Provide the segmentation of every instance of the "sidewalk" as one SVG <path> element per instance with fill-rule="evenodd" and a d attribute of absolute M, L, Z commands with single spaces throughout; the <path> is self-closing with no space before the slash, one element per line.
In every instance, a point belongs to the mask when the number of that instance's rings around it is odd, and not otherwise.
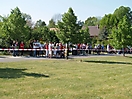
<path fill-rule="evenodd" d="M 71 55 L 67 57 L 72 58 L 83 58 L 96 57 L 102 57 L 115 56 L 124 56 L 121 54 L 99 54 L 101 55 L 94 54 L 90 54 L 88 55 Z M 45 59 L 49 59 L 51 58 L 47 58 L 40 56 L 41 57 L 37 57 L 23 56 L 16 56 L 16 57 L 9 55 L 0 55 L 0 59 L 7 58 L 34 58 L 41 59 L 39 58 L 43 59 L 41 58 Z M 131 56 L 132 58 L 132 54 L 125 54 L 125 56 Z M 54 57 L 53 59 L 55 59 Z M 61 59 L 61 58 L 60 57 L 60 59 Z M 63 59 L 64 59 L 64 58 L 63 57 Z"/>

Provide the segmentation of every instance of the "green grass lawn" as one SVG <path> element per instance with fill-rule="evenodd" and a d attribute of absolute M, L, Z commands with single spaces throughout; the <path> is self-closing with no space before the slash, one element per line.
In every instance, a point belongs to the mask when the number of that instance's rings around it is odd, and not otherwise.
<path fill-rule="evenodd" d="M 16 62 L 0 63 L 0 99 L 132 99 L 132 57 L 112 56 L 112 57 L 90 58 L 79 59 L 59 60 L 30 60 L 18 62 Z"/>

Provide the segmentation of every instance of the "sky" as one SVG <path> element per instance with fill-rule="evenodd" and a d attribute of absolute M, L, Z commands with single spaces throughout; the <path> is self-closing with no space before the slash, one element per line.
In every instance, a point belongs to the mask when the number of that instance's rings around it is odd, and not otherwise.
<path fill-rule="evenodd" d="M 0 15 L 5 16 L 6 16 L 11 13 L 11 9 L 18 7 L 22 13 L 24 13 L 29 14 L 32 18 L 33 22 L 35 22 L 40 19 L 46 22 L 47 25 L 49 21 L 49 20 L 59 14 L 63 14 L 68 11 L 69 7 L 73 7 L 71 8 L 73 9 L 75 14 L 78 18 L 78 20 L 80 20 L 84 21 L 89 17 L 95 16 L 96 17 L 102 17 L 106 14 L 113 13 L 115 9 L 121 6 L 126 6 L 131 8 L 132 10 L 132 0 L 0 0 Z"/>

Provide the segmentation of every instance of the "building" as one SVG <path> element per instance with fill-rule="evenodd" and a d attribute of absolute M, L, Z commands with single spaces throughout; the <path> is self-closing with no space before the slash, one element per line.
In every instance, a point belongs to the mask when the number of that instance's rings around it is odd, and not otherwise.
<path fill-rule="evenodd" d="M 96 26 L 88 26 L 90 35 L 92 37 L 98 37 L 100 30 L 98 25 Z"/>
<path fill-rule="evenodd" d="M 88 26 L 90 35 L 90 37 L 98 37 L 100 31 L 99 26 L 99 25 L 95 26 Z M 58 31 L 57 30 L 59 29 L 57 28 L 50 28 L 50 30 Z M 85 27 L 84 27 L 81 29 L 85 29 Z"/>

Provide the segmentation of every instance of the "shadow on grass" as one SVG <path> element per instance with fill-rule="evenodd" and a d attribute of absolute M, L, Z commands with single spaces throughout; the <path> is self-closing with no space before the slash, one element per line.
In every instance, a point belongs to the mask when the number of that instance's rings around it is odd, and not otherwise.
<path fill-rule="evenodd" d="M 10 79 L 19 78 L 27 76 L 38 77 L 50 77 L 47 75 L 35 73 L 31 73 L 23 72 L 28 69 L 22 69 L 8 68 L 0 68 L 0 78 L 6 78 Z"/>
<path fill-rule="evenodd" d="M 128 62 L 120 62 L 108 61 L 99 61 L 95 60 L 97 61 L 89 60 L 84 60 L 84 62 L 95 63 L 110 64 L 125 64 L 132 65 L 132 63 Z"/>
<path fill-rule="evenodd" d="M 124 57 L 131 58 L 132 58 L 132 56 L 126 56 Z"/>

